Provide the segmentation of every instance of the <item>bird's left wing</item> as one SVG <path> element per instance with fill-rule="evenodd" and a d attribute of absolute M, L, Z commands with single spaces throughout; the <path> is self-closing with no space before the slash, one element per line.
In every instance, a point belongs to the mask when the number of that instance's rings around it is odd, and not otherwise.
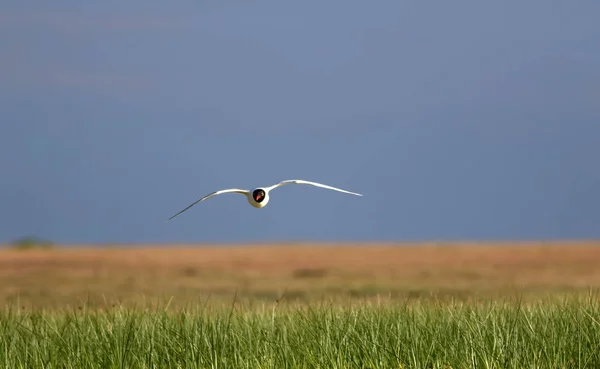
<path fill-rule="evenodd" d="M 225 193 L 237 193 L 247 195 L 249 194 L 249 191 L 244 190 L 240 189 L 226 189 L 222 190 L 216 191 L 205 196 L 191 204 L 187 207 L 171 217 L 167 220 L 170 220 L 174 218 L 187 210 L 198 203 L 211 197 Z"/>
<path fill-rule="evenodd" d="M 286 180 L 281 182 L 270 187 L 269 186 L 269 190 L 271 190 L 284 185 L 291 184 L 303 184 L 310 185 L 327 189 L 354 195 L 359 196 L 364 196 L 361 194 L 352 192 L 341 189 L 327 185 L 303 180 Z"/>

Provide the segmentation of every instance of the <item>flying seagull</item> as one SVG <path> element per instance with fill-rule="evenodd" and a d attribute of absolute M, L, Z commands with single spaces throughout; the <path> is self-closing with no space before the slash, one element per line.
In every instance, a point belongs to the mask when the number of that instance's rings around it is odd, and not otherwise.
<path fill-rule="evenodd" d="M 269 192 L 274 189 L 289 184 L 305 184 L 358 196 L 364 196 L 361 194 L 352 192 L 319 183 L 302 180 L 285 180 L 269 187 L 259 187 L 250 191 L 242 189 L 237 189 L 235 188 L 216 191 L 205 196 L 191 204 L 187 207 L 168 219 L 170 220 L 176 217 L 198 203 L 214 196 L 226 193 L 238 193 L 246 196 L 249 204 L 256 208 L 262 208 L 266 206 L 269 201 Z"/>

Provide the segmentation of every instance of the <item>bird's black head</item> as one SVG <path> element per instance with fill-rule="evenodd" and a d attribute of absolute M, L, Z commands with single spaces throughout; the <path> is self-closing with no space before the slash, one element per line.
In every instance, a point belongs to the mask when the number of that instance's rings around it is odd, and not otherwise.
<path fill-rule="evenodd" d="M 257 189 L 253 191 L 252 196 L 255 202 L 260 203 L 265 199 L 266 195 L 265 191 L 262 189 Z"/>

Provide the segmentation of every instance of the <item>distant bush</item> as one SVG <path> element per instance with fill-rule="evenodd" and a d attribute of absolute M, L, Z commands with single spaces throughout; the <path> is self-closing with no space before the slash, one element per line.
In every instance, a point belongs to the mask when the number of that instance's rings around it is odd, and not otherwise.
<path fill-rule="evenodd" d="M 41 249 L 49 249 L 54 247 L 54 244 L 50 241 L 31 236 L 26 236 L 28 237 L 23 237 L 16 240 L 11 243 L 12 249 L 22 250 Z"/>
<path fill-rule="evenodd" d="M 321 268 L 298 268 L 300 269 L 295 269 L 292 274 L 294 278 L 321 278 L 325 277 L 327 273 L 327 269 Z"/>

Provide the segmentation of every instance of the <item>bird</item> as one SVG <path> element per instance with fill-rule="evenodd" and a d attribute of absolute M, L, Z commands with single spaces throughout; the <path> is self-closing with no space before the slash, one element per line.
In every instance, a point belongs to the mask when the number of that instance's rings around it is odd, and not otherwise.
<path fill-rule="evenodd" d="M 265 187 L 260 187 L 249 190 L 235 188 L 219 190 L 211 193 L 194 202 L 168 219 L 169 222 L 171 220 L 200 202 L 217 195 L 228 193 L 237 193 L 246 196 L 249 204 L 255 208 L 263 208 L 268 204 L 270 199 L 269 194 L 273 189 L 290 184 L 301 184 L 310 185 L 336 191 L 357 196 L 363 196 L 362 194 L 349 191 L 323 184 L 299 179 L 293 180 L 285 180 L 271 186 Z"/>

